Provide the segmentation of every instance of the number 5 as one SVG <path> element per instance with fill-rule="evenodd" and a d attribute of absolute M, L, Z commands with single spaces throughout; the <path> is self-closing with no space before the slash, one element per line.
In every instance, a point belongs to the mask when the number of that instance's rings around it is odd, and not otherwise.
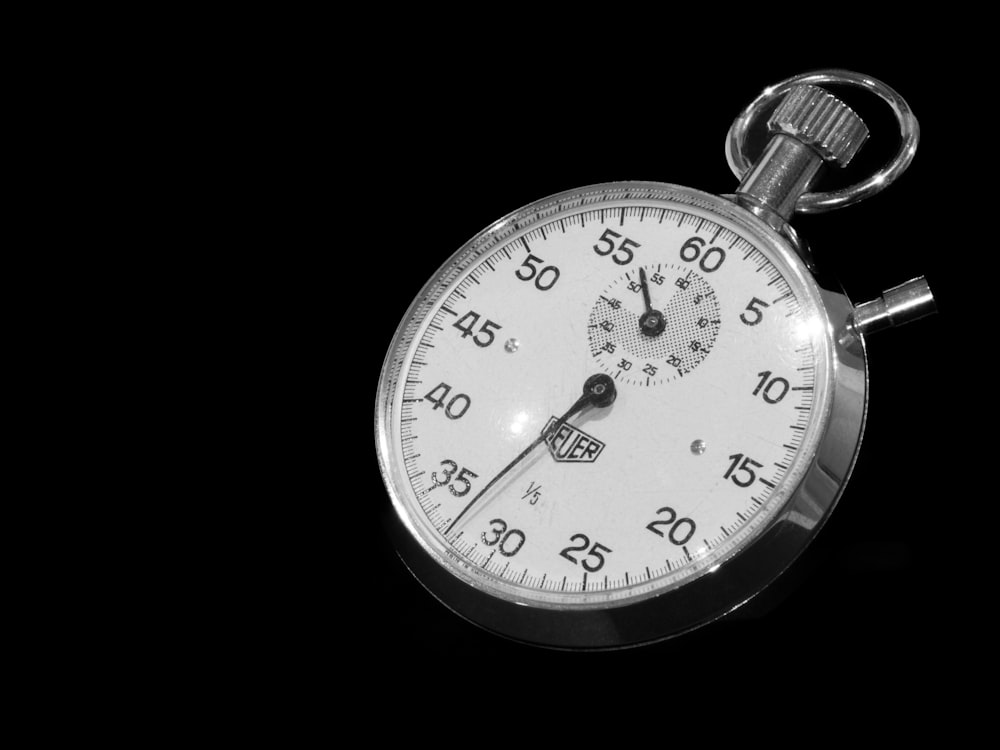
<path fill-rule="evenodd" d="M 762 309 L 757 309 L 756 304 L 763 308 L 769 307 L 769 304 L 755 297 L 753 297 L 746 307 L 746 312 L 750 313 L 749 318 L 745 313 L 741 313 L 739 317 L 742 322 L 749 326 L 753 326 L 759 324 L 763 317 Z"/>

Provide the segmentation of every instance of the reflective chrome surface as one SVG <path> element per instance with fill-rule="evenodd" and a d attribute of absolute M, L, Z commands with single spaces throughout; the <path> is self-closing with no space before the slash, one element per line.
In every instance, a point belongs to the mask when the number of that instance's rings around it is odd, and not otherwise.
<path fill-rule="evenodd" d="M 795 211 L 798 199 L 807 191 L 823 162 L 820 156 L 810 147 L 787 135 L 778 135 L 772 138 L 761 157 L 746 175 L 737 189 L 737 194 L 747 202 L 766 207 L 784 220 L 788 220 Z"/>
<path fill-rule="evenodd" d="M 733 123 L 727 137 L 727 159 L 733 172 L 741 180 L 752 167 L 743 150 L 747 132 L 765 106 L 802 84 L 818 84 L 829 83 L 850 85 L 865 89 L 877 95 L 893 109 L 900 129 L 901 145 L 892 161 L 885 167 L 865 180 L 838 191 L 804 194 L 797 201 L 795 211 L 801 213 L 819 213 L 847 206 L 872 196 L 884 189 L 905 171 L 914 157 L 919 140 L 919 126 L 915 117 L 904 99 L 889 86 L 875 78 L 847 70 L 828 69 L 791 77 L 767 88 L 743 110 Z"/>
<path fill-rule="evenodd" d="M 924 277 L 920 276 L 886 291 L 877 299 L 858 305 L 853 313 L 853 325 L 857 331 L 866 336 L 872 333 L 892 327 L 900 326 L 936 312 L 936 305 L 932 292 Z"/>
<path fill-rule="evenodd" d="M 780 233 L 755 216 L 727 200 L 691 189 L 662 183 L 632 182 L 596 185 L 545 198 L 518 210 L 486 229 L 448 260 L 418 295 L 389 349 L 379 384 L 376 412 L 376 437 L 382 475 L 393 502 L 387 524 L 402 560 L 426 589 L 455 612 L 479 626 L 516 640 L 555 648 L 608 649 L 648 643 L 677 635 L 721 617 L 756 595 L 783 572 L 808 545 L 832 511 L 853 468 L 867 409 L 867 372 L 863 341 L 846 325 L 854 308 L 840 290 L 818 287 L 792 246 Z M 813 455 L 803 457 L 807 466 L 798 484 L 770 523 L 725 561 L 687 583 L 632 602 L 605 608 L 559 608 L 537 607 L 491 595 L 461 577 L 457 566 L 442 558 L 418 534 L 396 495 L 395 486 L 401 486 L 400 467 L 393 464 L 390 438 L 392 394 L 404 353 L 399 344 L 427 314 L 433 303 L 428 291 L 460 273 L 473 259 L 485 236 L 513 225 L 525 226 L 552 206 L 585 193 L 612 191 L 639 195 L 648 190 L 671 191 L 672 199 L 706 208 L 741 226 L 754 240 L 778 255 L 807 282 L 826 316 L 824 332 L 830 354 L 829 407 L 825 414 L 819 415 L 821 436 Z"/>

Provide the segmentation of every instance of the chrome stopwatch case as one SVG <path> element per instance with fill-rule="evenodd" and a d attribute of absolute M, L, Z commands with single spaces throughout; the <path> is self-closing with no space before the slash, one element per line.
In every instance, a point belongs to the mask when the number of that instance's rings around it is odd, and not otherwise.
<path fill-rule="evenodd" d="M 391 342 L 378 388 L 375 434 L 380 465 L 393 507 L 392 534 L 403 561 L 427 589 L 455 612 L 489 630 L 527 643 L 566 648 L 611 648 L 668 638 L 718 618 L 762 590 L 796 558 L 827 519 L 849 477 L 861 438 L 868 398 L 864 334 L 926 313 L 933 303 L 925 283 L 918 279 L 855 308 L 839 288 L 814 276 L 806 262 L 807 252 L 787 222 L 796 210 L 843 206 L 885 186 L 905 168 L 916 146 L 916 123 L 897 94 L 875 80 L 839 71 L 797 77 L 770 89 L 734 124 L 730 157 L 743 179 L 735 195 L 724 197 L 661 182 L 626 182 L 590 186 L 544 198 L 501 219 L 460 248 L 418 294 Z M 903 126 L 904 146 L 888 175 L 833 196 L 806 193 L 822 162 L 847 163 L 867 136 L 865 126 L 845 105 L 812 84 L 833 80 L 862 85 L 892 104 Z M 740 164 L 744 131 L 763 102 L 785 96 L 769 124 L 775 136 L 755 166 Z"/>

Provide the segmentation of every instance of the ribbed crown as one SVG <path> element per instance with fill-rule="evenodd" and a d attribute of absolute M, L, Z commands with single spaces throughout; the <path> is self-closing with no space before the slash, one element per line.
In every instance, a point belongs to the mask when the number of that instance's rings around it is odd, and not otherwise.
<path fill-rule="evenodd" d="M 796 138 L 815 149 L 825 159 L 842 167 L 847 165 L 862 146 L 868 135 L 868 128 L 852 109 L 828 92 L 816 86 L 802 85 L 790 90 L 781 104 L 774 112 L 768 122 L 768 131 L 783 133 Z"/>

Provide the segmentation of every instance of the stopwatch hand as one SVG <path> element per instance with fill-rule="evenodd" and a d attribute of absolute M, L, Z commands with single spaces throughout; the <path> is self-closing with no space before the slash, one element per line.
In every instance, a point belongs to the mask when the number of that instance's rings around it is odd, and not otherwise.
<path fill-rule="evenodd" d="M 501 479 L 530 454 L 554 432 L 560 428 L 565 422 L 589 406 L 606 407 L 613 403 L 617 395 L 613 379 L 603 373 L 588 378 L 584 385 L 583 393 L 564 415 L 553 422 L 526 448 L 487 483 L 460 512 L 451 522 L 445 531 L 445 535 L 451 532 L 461 518 Z"/>
<path fill-rule="evenodd" d="M 640 282 L 646 314 L 655 312 L 652 307 L 650 293 L 646 276 L 644 269 L 640 266 L 639 270 Z"/>
<path fill-rule="evenodd" d="M 643 298 L 645 308 L 645 312 L 639 317 L 639 326 L 642 333 L 648 336 L 654 337 L 660 335 L 665 329 L 665 318 L 661 312 L 653 309 L 651 302 L 649 287 L 644 269 L 640 266 L 639 271 L 640 282 Z"/>

